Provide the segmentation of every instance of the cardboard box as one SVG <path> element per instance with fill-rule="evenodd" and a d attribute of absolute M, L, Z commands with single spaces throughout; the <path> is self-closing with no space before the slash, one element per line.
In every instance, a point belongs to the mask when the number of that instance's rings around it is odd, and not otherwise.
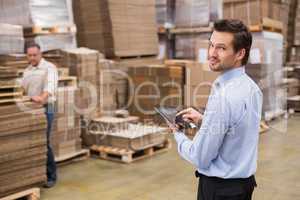
<path fill-rule="evenodd" d="M 242 20 L 245 24 L 250 25 L 258 25 L 262 23 L 262 19 L 265 18 L 269 18 L 271 19 L 280 21 L 287 18 L 288 12 L 288 10 L 284 9 L 283 10 L 282 4 L 280 1 L 268 0 L 224 0 L 223 6 L 224 10 L 223 14 L 223 18 L 238 19 Z M 255 11 L 257 12 L 252 12 Z"/>
<path fill-rule="evenodd" d="M 211 88 L 211 84 L 200 84 L 202 85 L 195 86 L 185 85 L 184 90 L 185 91 L 184 98 L 184 105 L 190 107 L 188 106 L 193 106 L 199 108 L 205 108 L 210 94 Z"/>
<path fill-rule="evenodd" d="M 103 53 L 109 58 L 120 57 L 126 57 L 146 55 L 158 55 L 158 42 L 155 7 L 155 0 L 133 0 L 129 1 L 125 0 L 114 0 L 106 1 L 92 0 L 88 1 L 78 0 L 74 2 L 74 15 L 75 21 L 78 27 L 78 42 L 80 46 L 84 46 L 98 50 Z"/>
<path fill-rule="evenodd" d="M 208 83 L 212 84 L 217 77 L 218 77 L 219 73 L 211 71 L 208 65 L 208 63 L 204 64 L 201 64 L 196 62 L 192 62 L 186 64 L 185 84 L 187 85 L 196 86 L 200 84 L 207 83 Z"/>

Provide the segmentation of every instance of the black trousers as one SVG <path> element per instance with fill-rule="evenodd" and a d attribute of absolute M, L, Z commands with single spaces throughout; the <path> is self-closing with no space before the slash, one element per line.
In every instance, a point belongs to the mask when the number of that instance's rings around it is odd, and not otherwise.
<path fill-rule="evenodd" d="M 214 177 L 209 177 L 202 174 L 200 174 L 196 171 L 196 177 L 200 178 L 199 179 L 198 192 L 197 200 L 251 200 L 254 189 L 257 186 L 256 183 L 254 175 L 248 178 L 242 179 L 225 179 Z"/>

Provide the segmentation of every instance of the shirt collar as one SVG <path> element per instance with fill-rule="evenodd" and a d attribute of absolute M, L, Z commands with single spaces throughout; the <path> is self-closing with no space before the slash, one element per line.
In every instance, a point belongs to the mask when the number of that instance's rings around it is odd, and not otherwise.
<path fill-rule="evenodd" d="M 221 84 L 221 85 L 226 83 L 228 81 L 234 78 L 242 76 L 244 73 L 245 75 L 245 67 L 243 66 L 241 67 L 235 68 L 228 70 L 224 72 L 216 79 L 215 83 L 217 84 Z"/>
<path fill-rule="evenodd" d="M 43 64 L 45 61 L 44 57 L 43 59 L 42 57 L 39 63 L 36 67 L 31 65 L 30 64 L 30 69 L 40 69 L 43 65 Z"/>

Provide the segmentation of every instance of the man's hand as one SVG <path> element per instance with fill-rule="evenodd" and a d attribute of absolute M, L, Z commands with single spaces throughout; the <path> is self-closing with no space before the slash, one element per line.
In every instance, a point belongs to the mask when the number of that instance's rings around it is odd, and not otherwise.
<path fill-rule="evenodd" d="M 170 123 L 167 121 L 167 123 L 172 132 L 173 133 L 178 132 L 179 128 L 178 129 L 177 125 L 174 125 Z"/>
<path fill-rule="evenodd" d="M 43 92 L 41 95 L 37 96 L 35 96 L 31 97 L 31 100 L 36 103 L 43 104 L 45 104 L 47 101 L 49 94 L 48 92 Z"/>
<path fill-rule="evenodd" d="M 32 95 L 31 100 L 36 103 L 43 104 L 44 102 L 43 103 L 43 98 L 39 96 L 33 96 Z"/>
<path fill-rule="evenodd" d="M 203 117 L 203 115 L 199 112 L 193 108 L 188 108 L 183 110 L 176 114 L 178 115 L 176 116 L 181 115 L 182 115 L 183 119 L 184 120 L 188 122 L 192 122 L 196 124 L 199 124 L 201 121 Z"/>

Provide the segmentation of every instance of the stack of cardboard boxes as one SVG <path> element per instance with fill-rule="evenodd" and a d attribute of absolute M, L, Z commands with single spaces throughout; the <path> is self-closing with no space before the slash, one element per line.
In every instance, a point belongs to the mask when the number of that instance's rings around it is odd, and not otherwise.
<path fill-rule="evenodd" d="M 295 6 L 294 21 L 293 20 L 294 24 L 292 24 L 293 28 L 293 33 L 290 34 L 293 36 L 292 41 L 292 45 L 290 45 L 290 52 L 289 61 L 295 63 L 295 62 L 299 63 L 300 61 L 300 25 L 299 21 L 300 17 L 300 3 L 296 1 Z"/>
<path fill-rule="evenodd" d="M 62 51 L 62 65 L 69 68 L 70 75 L 77 77 L 79 90 L 76 95 L 76 104 L 77 108 L 82 112 L 78 114 L 85 116 L 85 118 L 89 118 L 96 117 L 100 112 L 99 107 L 100 109 L 99 100 L 99 94 L 96 92 L 99 91 L 99 80 L 100 76 L 99 65 L 99 59 L 104 57 L 98 51 L 85 48 L 79 48 L 77 49 L 70 49 Z"/>
<path fill-rule="evenodd" d="M 295 78 L 291 79 L 289 79 L 290 81 L 289 88 L 288 88 L 291 94 L 289 95 L 288 100 L 288 108 L 292 109 L 295 111 L 299 112 L 300 110 L 300 67 L 298 66 L 296 66 L 293 70 Z"/>
<path fill-rule="evenodd" d="M 287 61 L 285 70 L 290 73 L 287 74 L 288 97 L 288 107 L 290 110 L 299 111 L 300 109 L 299 105 L 300 100 L 299 96 L 300 92 L 300 81 L 299 83 L 300 77 L 299 71 L 300 59 L 300 39 L 299 28 L 300 26 L 298 20 L 299 22 L 300 13 L 299 15 L 300 9 L 300 4 L 299 2 L 295 0 L 291 0 L 290 14 L 289 29 L 289 34 L 287 38 L 287 51 L 286 61 Z"/>
<path fill-rule="evenodd" d="M 76 112 L 75 95 L 77 90 L 76 86 L 72 86 L 68 87 L 59 87 L 57 94 L 57 111 L 52 130 L 51 140 L 54 153 L 57 160 L 62 157 L 69 155 L 75 154 L 77 152 L 81 151 L 82 147 L 81 146 L 81 140 L 80 135 L 81 137 L 80 122 L 80 115 Z"/>
<path fill-rule="evenodd" d="M 129 110 L 132 115 L 139 116 L 142 120 L 151 119 L 156 115 L 154 108 L 156 106 L 164 106 L 181 107 L 183 104 L 183 95 L 184 73 L 184 68 L 180 66 L 149 65 L 148 66 L 130 67 L 128 70 L 129 78 Z"/>
<path fill-rule="evenodd" d="M 158 52 L 158 47 L 157 28 L 155 18 L 155 0 L 136 0 L 132 1 L 120 0 L 107 0 L 103 1 L 93 0 L 88 2 L 81 0 L 74 2 L 74 6 L 75 20 L 79 30 L 78 37 L 78 41 L 79 45 L 95 49 L 99 51 L 109 58 L 116 57 L 125 57 L 149 55 L 156 55 Z"/>
<path fill-rule="evenodd" d="M 75 93 L 75 100 L 76 114 L 80 115 L 82 119 L 82 125 L 83 135 L 86 134 L 86 129 L 90 121 L 93 119 L 103 115 L 111 115 L 118 108 L 122 108 L 127 105 L 127 77 L 126 68 L 121 68 L 122 65 L 110 60 L 105 59 L 102 54 L 95 50 L 84 48 L 79 48 L 75 49 L 62 50 L 62 65 L 69 68 L 70 75 L 77 76 L 78 82 L 78 89 Z"/>
<path fill-rule="evenodd" d="M 44 108 L 40 105 L 35 104 L 25 101 L 19 101 L 19 103 L 15 103 L 13 102 L 4 104 L 0 103 L 0 122 L 1 126 L 0 131 L 0 146 L 1 144 L 0 153 L 0 198 L 36 186 L 41 186 L 46 180 L 46 154 L 47 150 L 46 137 L 46 118 L 44 112 Z"/>
<path fill-rule="evenodd" d="M 213 83 L 219 74 L 210 70 L 207 62 L 203 63 L 196 62 L 191 60 L 168 60 L 165 62 L 167 66 L 182 66 L 185 70 L 184 96 L 184 106 L 190 107 L 191 106 L 198 108 L 205 108 L 208 100 Z"/>
<path fill-rule="evenodd" d="M 289 10 L 289 1 L 283 0 L 238 0 L 240 1 L 232 0 L 223 0 L 223 17 L 233 19 L 239 19 L 243 21 L 247 26 L 254 25 L 259 25 L 263 23 L 265 18 L 272 19 L 278 21 L 283 21 L 287 22 L 288 18 Z"/>

